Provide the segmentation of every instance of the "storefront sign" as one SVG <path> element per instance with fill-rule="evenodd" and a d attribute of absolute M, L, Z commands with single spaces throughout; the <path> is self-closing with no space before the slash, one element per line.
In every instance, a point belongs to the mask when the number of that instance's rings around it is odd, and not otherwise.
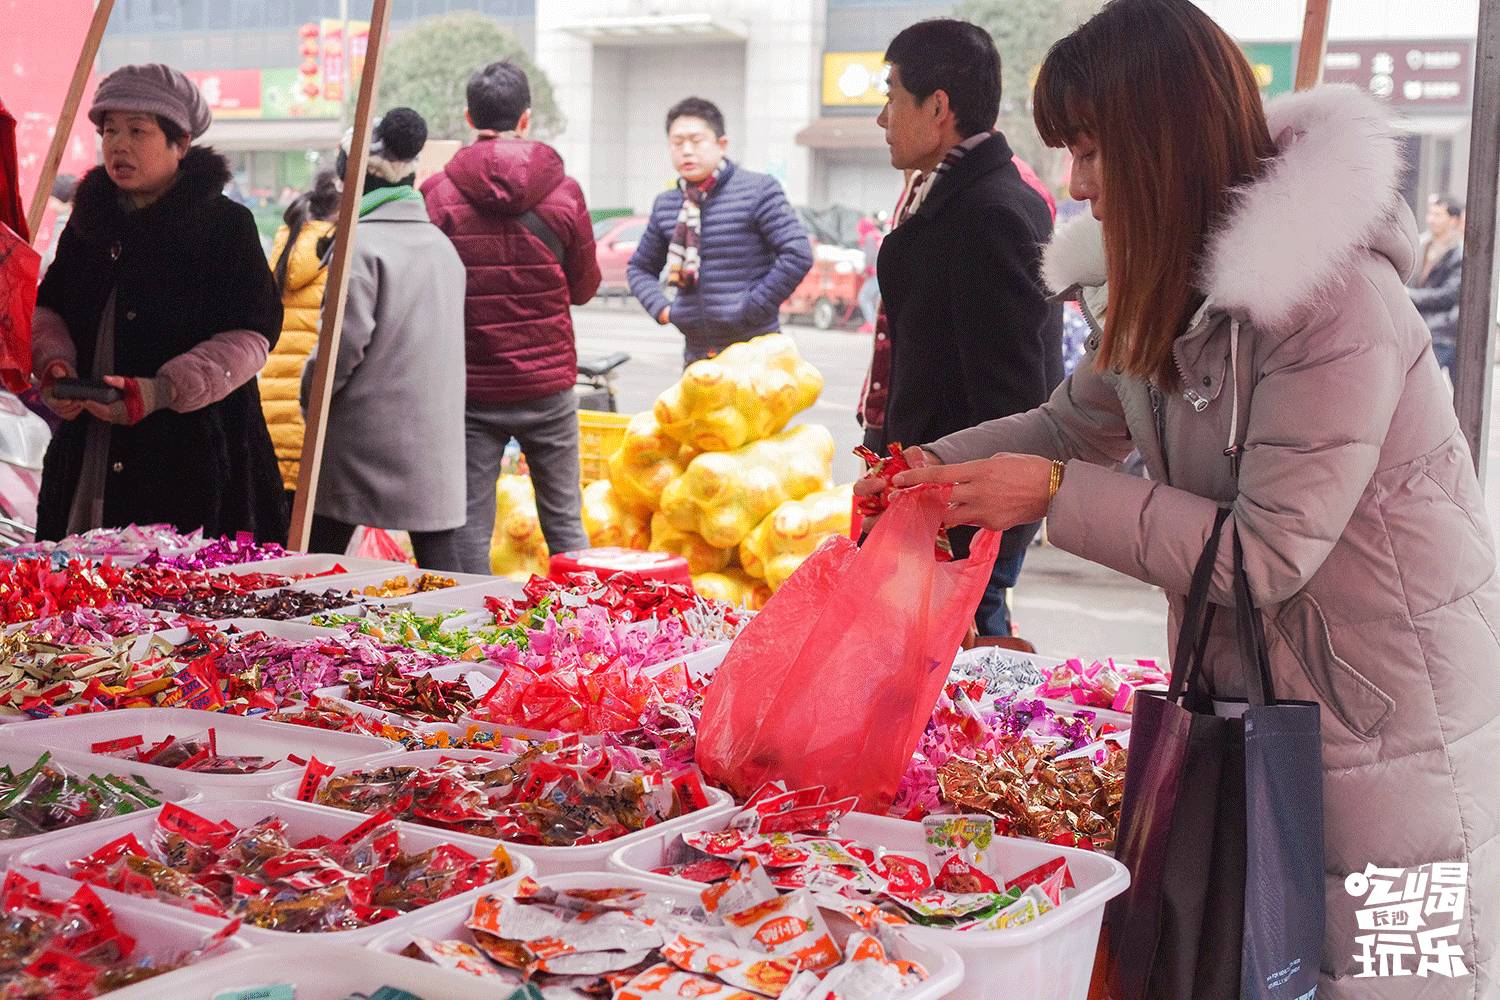
<path fill-rule="evenodd" d="M 822 82 L 822 104 L 826 107 L 879 107 L 885 103 L 889 70 L 881 51 L 861 52 L 824 52 L 823 57 Z"/>
<path fill-rule="evenodd" d="M 1294 82 L 1294 45 L 1289 42 L 1272 42 L 1268 43 L 1248 43 L 1241 46 L 1252 67 L 1263 98 L 1268 98 L 1292 91 Z"/>
<path fill-rule="evenodd" d="M 1352 83 L 1404 110 L 1423 108 L 1462 108 L 1469 105 L 1473 75 L 1473 41 L 1448 39 L 1424 41 L 1395 40 L 1382 42 L 1330 42 L 1324 65 L 1324 81 L 1332 83 Z"/>
<path fill-rule="evenodd" d="M 199 87 L 215 118 L 262 118 L 262 71 L 258 69 L 235 69 L 231 70 L 190 70 L 184 73 Z"/>

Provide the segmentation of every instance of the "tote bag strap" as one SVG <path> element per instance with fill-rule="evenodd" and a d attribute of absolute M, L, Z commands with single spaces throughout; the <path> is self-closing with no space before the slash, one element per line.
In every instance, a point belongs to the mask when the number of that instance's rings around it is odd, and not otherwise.
<path fill-rule="evenodd" d="M 1190 687 L 1189 683 L 1201 665 L 1213 621 L 1214 607 L 1208 599 L 1208 592 L 1211 584 L 1223 527 L 1232 511 L 1225 507 L 1219 509 L 1212 529 L 1193 574 L 1175 648 L 1177 662 L 1173 668 L 1168 694 L 1168 700 L 1178 701 Z"/>
<path fill-rule="evenodd" d="M 1241 538 L 1237 526 L 1233 528 L 1234 583 L 1238 641 L 1246 693 L 1251 705 L 1261 707 L 1276 702 L 1269 661 L 1263 616 L 1254 605 L 1245 568 Z"/>

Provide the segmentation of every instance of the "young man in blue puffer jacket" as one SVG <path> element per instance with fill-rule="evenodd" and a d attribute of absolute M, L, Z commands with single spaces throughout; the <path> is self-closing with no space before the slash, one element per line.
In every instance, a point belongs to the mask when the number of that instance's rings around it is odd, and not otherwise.
<path fill-rule="evenodd" d="M 813 266 L 812 250 L 806 233 L 775 178 L 741 168 L 725 157 L 728 142 L 722 113 L 713 103 L 691 97 L 670 108 L 665 121 L 673 165 L 678 174 L 677 186 L 655 198 L 649 224 L 628 266 L 630 291 L 660 324 L 674 324 L 685 336 L 684 364 L 714 355 L 730 345 L 779 328 L 779 307 Z M 659 282 L 664 268 L 676 298 L 669 298 Z"/>

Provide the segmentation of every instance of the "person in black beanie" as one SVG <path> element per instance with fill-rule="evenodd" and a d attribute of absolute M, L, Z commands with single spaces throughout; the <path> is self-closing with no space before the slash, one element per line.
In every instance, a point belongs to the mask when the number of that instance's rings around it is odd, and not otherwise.
<path fill-rule="evenodd" d="M 420 567 L 451 572 L 461 569 L 455 534 L 465 521 L 464 394 L 451 388 L 464 385 L 464 314 L 465 268 L 447 237 L 430 222 L 422 196 L 414 187 L 417 159 L 427 139 L 427 122 L 413 109 L 396 107 L 375 123 L 349 272 L 344 321 L 332 383 L 324 453 L 308 550 L 343 553 L 358 525 L 409 531 Z M 305 413 L 316 359 L 316 350 L 303 370 L 301 401 Z M 352 132 L 345 136 L 339 159 L 340 172 L 346 167 Z"/>

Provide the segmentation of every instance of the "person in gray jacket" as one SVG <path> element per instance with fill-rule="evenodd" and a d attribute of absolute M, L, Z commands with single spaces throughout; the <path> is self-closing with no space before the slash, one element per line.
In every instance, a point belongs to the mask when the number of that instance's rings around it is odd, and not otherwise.
<path fill-rule="evenodd" d="M 358 525 L 409 531 L 420 567 L 451 572 L 462 569 L 455 535 L 465 522 L 464 349 L 465 269 L 454 247 L 429 218 L 422 196 L 413 188 L 417 158 L 428 136 L 426 122 L 414 110 L 396 107 L 375 124 L 351 259 L 344 321 L 333 377 L 320 480 L 308 550 L 343 553 Z M 302 374 L 301 402 L 306 411 L 317 353 L 315 349 Z M 352 136 L 346 136 L 337 167 L 342 176 Z"/>
<path fill-rule="evenodd" d="M 1401 194 L 1402 134 L 1386 105 L 1350 86 L 1327 86 L 1278 98 L 1263 110 L 1251 68 L 1235 43 L 1189 0 L 1115 0 L 1049 54 L 1037 78 L 1035 112 L 1042 137 L 1073 152 L 1071 190 L 1093 213 L 1059 230 L 1044 258 L 1043 277 L 1055 292 L 1082 288 L 1093 329 L 1086 358 L 1041 407 L 952 434 L 919 449 L 926 466 L 896 477 L 895 486 L 951 482 L 950 522 L 1002 529 L 1045 515 L 1053 545 L 1164 589 L 1173 621 L 1181 621 L 1194 568 L 1223 507 L 1241 541 L 1252 600 L 1264 623 L 1276 696 L 1320 704 L 1326 916 L 1318 1000 L 1495 1000 L 1500 970 L 1500 577 L 1482 493 L 1426 330 L 1403 285 L 1416 262 L 1416 223 Z M 1392 868 L 1415 877 L 1437 865 L 1462 880 L 1445 902 L 1427 896 L 1423 953 L 1406 956 L 1404 977 L 1384 971 L 1354 874 Z M 1217 615 L 1202 663 L 1213 698 L 1245 695 L 1233 614 Z M 1226 527 L 1208 595 L 1213 604 L 1232 606 L 1233 555 Z M 1113 467 L 1138 447 L 1150 478 L 1134 478 Z"/>

